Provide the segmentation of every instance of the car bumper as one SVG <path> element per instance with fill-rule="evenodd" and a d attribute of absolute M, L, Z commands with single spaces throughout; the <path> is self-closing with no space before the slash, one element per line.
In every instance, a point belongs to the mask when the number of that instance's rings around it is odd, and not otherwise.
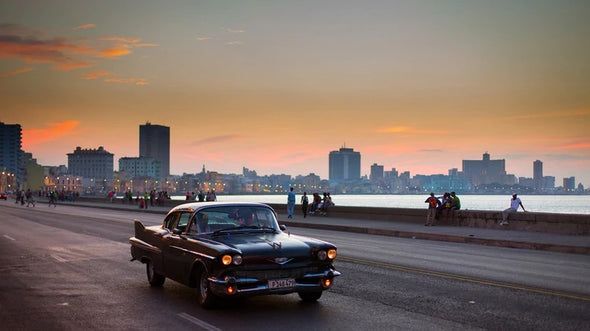
<path fill-rule="evenodd" d="M 210 288 L 215 295 L 220 296 L 249 296 L 271 294 L 285 294 L 297 292 L 316 291 L 326 290 L 330 288 L 333 282 L 332 279 L 342 274 L 334 269 L 329 270 L 307 273 L 300 277 L 295 279 L 294 286 L 275 288 L 270 288 L 269 283 L 269 279 L 265 279 L 244 277 L 236 277 L 228 276 L 221 279 L 214 277 L 208 277 Z"/>

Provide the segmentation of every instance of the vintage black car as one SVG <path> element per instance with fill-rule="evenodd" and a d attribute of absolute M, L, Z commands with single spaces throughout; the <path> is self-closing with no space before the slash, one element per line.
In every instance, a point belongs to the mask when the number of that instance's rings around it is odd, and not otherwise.
<path fill-rule="evenodd" d="M 297 293 L 303 301 L 317 301 L 324 291 L 332 286 L 334 277 L 341 275 L 332 265 L 338 251 L 334 245 L 324 241 L 287 233 L 284 225 L 278 226 L 275 210 L 265 204 L 252 203 L 197 202 L 179 205 L 169 212 L 161 225 L 145 227 L 140 221 L 135 220 L 135 236 L 130 238 L 132 259 L 146 264 L 147 276 L 150 286 L 162 286 L 166 277 L 196 289 L 199 302 L 205 308 L 213 307 L 218 300 L 257 295 Z"/>

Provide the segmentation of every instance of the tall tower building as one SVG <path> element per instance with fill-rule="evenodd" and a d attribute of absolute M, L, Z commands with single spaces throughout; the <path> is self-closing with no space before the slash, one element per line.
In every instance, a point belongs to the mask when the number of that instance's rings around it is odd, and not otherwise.
<path fill-rule="evenodd" d="M 160 172 L 162 177 L 167 177 L 170 173 L 170 128 L 165 126 L 157 125 L 152 125 L 149 121 L 144 125 L 140 125 L 139 132 L 139 157 L 149 157 L 159 161 L 160 163 Z"/>
<path fill-rule="evenodd" d="M 360 179 L 361 157 L 360 153 L 355 151 L 351 148 L 343 148 L 338 151 L 331 151 L 329 154 L 329 180 L 356 180 Z"/>
<path fill-rule="evenodd" d="M 543 190 L 544 186 L 543 175 L 543 163 L 539 160 L 537 160 L 533 162 L 533 181 L 534 189 L 535 191 L 539 191 Z"/>
<path fill-rule="evenodd" d="M 0 121 L 0 169 L 16 177 L 16 185 L 20 184 L 24 182 L 25 169 L 22 160 L 23 153 L 21 149 L 22 143 L 22 130 L 20 124 L 6 124 Z"/>

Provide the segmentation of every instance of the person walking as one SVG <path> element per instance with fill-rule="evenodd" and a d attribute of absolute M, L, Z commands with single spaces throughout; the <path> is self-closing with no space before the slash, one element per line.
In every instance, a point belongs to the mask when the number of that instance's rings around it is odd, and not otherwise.
<path fill-rule="evenodd" d="M 287 207 L 287 211 L 288 217 L 289 219 L 293 218 L 294 210 L 295 203 L 296 199 L 295 193 L 293 191 L 293 187 L 290 187 L 289 193 L 288 194 Z"/>
<path fill-rule="evenodd" d="M 53 205 L 55 209 L 56 205 L 56 198 L 57 194 L 53 191 L 52 190 L 49 194 L 49 202 L 48 206 L 49 208 L 52 204 Z"/>
<path fill-rule="evenodd" d="M 428 203 L 428 208 L 426 221 L 425 226 L 434 226 L 434 223 L 438 206 L 442 205 L 441 204 L 441 201 L 435 197 L 434 193 L 432 192 L 431 192 L 429 197 L 425 200 L 425 203 Z"/>
<path fill-rule="evenodd" d="M 510 201 L 510 207 L 506 209 L 502 212 L 502 222 L 499 224 L 503 226 L 510 224 L 507 220 L 509 215 L 514 212 L 517 212 L 519 205 L 525 213 L 526 211 L 520 199 L 521 198 L 518 198 L 516 193 L 514 193 L 511 200 Z"/>
<path fill-rule="evenodd" d="M 303 192 L 303 194 L 301 198 L 302 209 L 303 217 L 306 218 L 307 214 L 308 207 L 309 203 L 308 197 L 306 193 L 307 192 Z"/>

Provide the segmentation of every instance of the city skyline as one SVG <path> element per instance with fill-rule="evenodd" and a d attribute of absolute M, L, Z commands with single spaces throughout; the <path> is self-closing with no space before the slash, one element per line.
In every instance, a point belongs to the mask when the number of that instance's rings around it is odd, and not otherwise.
<path fill-rule="evenodd" d="M 44 165 L 63 165 L 74 148 L 104 148 L 119 158 L 139 156 L 137 126 L 147 122 L 170 127 L 170 173 L 199 173 L 202 167 L 224 173 L 240 173 L 242 166 L 260 173 L 315 174 L 328 179 L 328 153 L 345 146 L 362 152 L 361 175 L 368 175 L 373 163 L 415 174 L 446 174 L 448 169 L 459 168 L 463 159 L 478 159 L 486 151 L 498 159 L 506 159 L 506 172 L 522 177 L 533 177 L 533 161 L 542 160 L 544 175 L 561 179 L 573 176 L 586 187 L 590 186 L 590 68 L 590 22 L 590 3 L 583 1 L 496 1 L 488 3 L 453 1 L 429 2 L 302 1 L 293 3 L 250 1 L 238 2 L 169 2 L 165 7 L 156 1 L 54 1 L 4 1 L 0 5 L 0 86 L 1 122 L 23 126 L 23 148 Z"/>

